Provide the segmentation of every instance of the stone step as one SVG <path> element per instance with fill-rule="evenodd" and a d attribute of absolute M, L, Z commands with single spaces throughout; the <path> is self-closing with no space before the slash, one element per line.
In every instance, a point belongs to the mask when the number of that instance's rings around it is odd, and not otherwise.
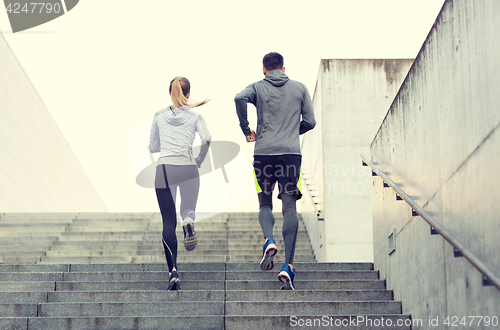
<path fill-rule="evenodd" d="M 110 282 L 115 281 L 155 281 L 168 280 L 168 273 L 164 271 L 130 272 L 73 272 L 10 272 L 0 273 L 0 281 L 5 282 L 11 282 L 18 281 L 22 282 L 49 281 L 70 281 L 74 282 L 81 281 L 106 281 Z M 221 271 L 187 271 L 182 273 L 181 280 L 212 280 L 216 281 L 223 280 L 247 280 L 276 281 L 276 272 L 248 271 L 244 272 L 240 271 L 226 271 L 225 273 Z M 356 279 L 371 280 L 379 279 L 376 271 L 327 271 L 319 270 L 315 271 L 309 270 L 305 273 L 310 278 L 317 280 L 352 280 Z M 301 274 L 298 271 L 295 278 L 298 280 Z"/>
<path fill-rule="evenodd" d="M 162 263 L 147 263 L 125 264 L 74 264 L 70 265 L 70 270 L 74 272 L 130 272 L 134 271 L 138 272 L 155 271 L 168 271 L 168 267 L 164 260 Z M 219 271 L 224 272 L 226 268 L 226 264 L 224 262 L 216 263 L 209 263 L 205 262 L 195 263 L 188 263 L 182 262 L 178 263 L 178 267 L 184 271 Z"/>
<path fill-rule="evenodd" d="M 26 265 L 12 265 L 0 264 L 0 273 L 4 273 L 11 272 L 15 273 L 26 272 L 70 272 L 70 265 L 66 264 L 50 265 L 42 265 L 38 264 Z"/>
<path fill-rule="evenodd" d="M 47 236 L 56 237 L 65 232 L 62 230 L 43 230 L 39 231 L 35 229 L 31 228 L 27 228 L 26 230 L 8 231 L 0 231 L 0 238 L 4 237 L 10 240 L 16 240 L 12 238 L 20 237 L 24 240 L 29 240 L 33 241 L 37 240 L 41 237 Z"/>
<path fill-rule="evenodd" d="M 20 237 L 0 237 L 0 246 L 5 246 L 27 244 L 51 244 L 55 241 L 58 240 L 58 236 L 50 236 L 28 237 L 22 236 Z"/>
<path fill-rule="evenodd" d="M 385 290 L 385 282 L 381 280 L 317 280 L 313 281 L 298 278 L 294 279 L 295 290 Z M 280 290 L 282 284 L 278 281 L 244 280 L 237 280 L 229 281 L 226 281 L 226 290 Z M 277 280 L 277 271 L 275 274 Z"/>
<path fill-rule="evenodd" d="M 121 303 L 108 302 L 96 303 L 46 303 L 38 304 L 36 314 L 27 316 L 50 317 L 62 317 L 95 316 L 162 316 L 167 315 L 172 316 L 195 315 L 224 315 L 224 301 L 212 301 L 208 302 L 202 301 L 157 301 L 155 302 L 143 302 Z M 20 305 L 23 306 L 29 306 L 25 310 L 26 312 L 32 305 Z M 1 312 L 2 305 L 0 305 Z"/>
<path fill-rule="evenodd" d="M 287 301 L 296 302 L 300 301 L 305 302 L 320 302 L 327 301 L 331 302 L 338 301 L 390 301 L 393 299 L 393 295 L 392 291 L 384 290 L 298 290 L 288 291 L 276 290 L 272 291 L 266 290 L 227 290 L 225 296 L 225 301 L 253 301 L 257 302 L 274 301 Z"/>
<path fill-rule="evenodd" d="M 37 313 L 37 308 L 38 304 L 34 303 L 16 304 L 12 304 L 6 303 L 8 304 L 0 304 L 0 318 L 5 317 L 34 317 L 38 316 Z"/>
<path fill-rule="evenodd" d="M 86 212 L 82 213 L 78 213 L 75 217 L 77 219 L 137 219 L 150 218 L 154 217 L 159 216 L 159 213 L 130 213 L 125 212 L 121 213 L 115 213 L 109 212 L 111 213 L 99 212 Z"/>
<path fill-rule="evenodd" d="M 8 265 L 0 264 L 0 273 L 15 272 L 105 272 L 130 272 L 134 271 L 138 272 L 153 271 L 169 271 L 166 262 L 161 263 L 107 264 L 58 264 L 48 265 L 44 264 L 22 265 Z M 258 263 L 247 262 L 243 263 L 188 263 L 182 262 L 177 265 L 184 271 L 260 271 Z M 297 272 L 316 270 L 344 271 L 349 270 L 373 270 L 373 264 L 369 263 L 327 263 L 305 262 L 294 262 Z"/>
<path fill-rule="evenodd" d="M 63 317 L 41 317 L 24 319 L 24 323 L 28 325 L 29 330 L 35 329 L 38 330 L 55 329 L 62 330 L 81 330 L 96 329 L 96 324 L 98 324 L 98 329 L 118 329 L 122 330 L 131 329 L 167 329 L 186 330 L 196 329 L 203 330 L 209 330 L 224 329 L 224 316 L 202 315 L 204 316 L 153 316 L 145 317 L 135 316 L 129 317 L 125 316 L 109 317 L 73 317 L 69 318 Z"/>
<path fill-rule="evenodd" d="M 328 263 L 306 262 L 294 262 L 294 268 L 298 271 L 321 270 L 341 271 L 342 270 L 373 270 L 373 263 Z M 258 263 L 248 262 L 241 263 L 226 263 L 226 271 L 260 271 L 260 267 Z"/>
<path fill-rule="evenodd" d="M 19 317 L 49 317 L 110 316 L 157 316 L 168 315 L 172 316 L 195 315 L 257 316 L 272 315 L 302 316 L 309 317 L 313 315 L 355 315 L 378 314 L 401 314 L 402 307 L 400 302 L 390 301 L 310 301 L 306 304 L 300 301 L 225 301 L 177 301 L 129 302 L 81 302 L 75 303 L 71 302 L 30 304 L 0 304 L 0 316 Z"/>
<path fill-rule="evenodd" d="M 1 292 L 37 292 L 50 291 L 54 291 L 56 283 L 55 281 L 49 281 L 23 282 L 18 281 L 14 282 L 0 282 Z"/>
<path fill-rule="evenodd" d="M 168 286 L 168 282 L 164 279 L 159 281 L 59 281 L 0 282 L 2 286 L 1 292 L 26 292 L 45 291 L 49 292 L 54 291 L 93 291 L 158 290 L 165 290 Z M 252 291 L 267 290 L 271 290 L 280 291 L 281 284 L 277 278 L 277 273 L 275 273 L 275 279 L 267 281 L 257 280 L 227 280 L 225 286 L 223 280 L 219 281 L 213 280 L 209 281 L 201 280 L 185 280 L 182 272 L 180 272 L 182 290 L 220 290 L 237 291 L 248 290 Z M 302 279 L 296 279 L 294 283 L 296 287 L 296 291 L 313 290 L 330 290 L 334 291 L 341 290 L 385 290 L 385 283 L 381 280 L 323 280 L 309 281 Z"/>
<path fill-rule="evenodd" d="M 162 237 L 160 232 L 155 234 L 147 235 L 143 235 L 143 233 L 128 233 L 127 235 L 121 234 L 116 234 L 111 232 L 105 233 L 87 233 L 83 234 L 79 233 L 73 233 L 63 232 L 60 237 L 54 237 L 54 240 L 63 241 L 136 241 L 140 241 L 144 240 L 151 241 L 157 240 Z M 264 241 L 262 234 L 252 234 L 250 235 L 229 233 L 231 234 L 207 234 L 197 231 L 197 235 L 198 239 L 215 240 L 226 239 L 235 242 L 240 241 L 243 239 L 248 239 L 255 240 L 258 242 Z M 306 233 L 299 233 L 297 236 L 297 241 L 307 242 L 308 238 Z M 177 236 L 178 240 L 183 238 L 183 236 L 180 232 Z M 283 239 L 278 239 L 277 242 L 281 243 Z"/>
<path fill-rule="evenodd" d="M 163 280 L 161 281 L 151 281 L 129 282 L 131 281 L 120 282 L 116 281 L 112 282 L 80 282 L 82 281 L 74 282 L 66 281 L 53 283 L 56 287 L 58 292 L 63 291 L 76 291 L 80 292 L 85 291 L 103 291 L 107 292 L 112 291 L 126 291 L 149 290 L 158 290 L 165 291 L 168 287 L 168 281 Z M 223 280 L 219 281 L 213 281 L 196 280 L 192 281 L 188 280 L 181 280 L 181 291 L 198 290 L 224 290 L 225 285 Z"/>
<path fill-rule="evenodd" d="M 328 301 L 320 302 L 312 301 L 305 303 L 298 301 L 289 301 L 285 302 L 277 301 L 263 301 L 259 302 L 237 301 L 226 301 L 225 308 L 225 315 L 229 316 L 232 315 L 277 315 L 302 316 L 323 315 L 350 315 L 373 314 L 401 314 L 402 307 L 400 302 L 390 301 L 352 301 L 332 302 Z"/>
<path fill-rule="evenodd" d="M 220 302 L 225 300 L 225 294 L 224 290 L 182 290 L 173 292 L 157 290 L 130 290 L 128 291 L 100 291 L 78 292 L 65 292 L 61 291 L 55 292 L 48 292 L 44 297 L 45 300 L 40 302 L 57 302 L 61 303 L 68 302 L 140 302 L 163 301 L 216 301 Z M 0 302 L 2 296 L 0 293 Z"/>
<path fill-rule="evenodd" d="M 42 213 L 44 212 L 36 213 L 31 213 L 29 212 L 25 213 L 21 212 L 18 212 L 14 213 L 0 213 L 0 219 L 56 219 L 71 219 L 77 216 L 78 213 L 67 212 L 67 213 L 61 212 L 63 213 Z"/>
<path fill-rule="evenodd" d="M 259 242 L 264 241 L 264 237 L 262 233 L 254 232 L 249 233 L 247 232 L 228 232 L 228 236 L 227 234 L 228 239 L 232 240 L 239 241 L 243 239 L 252 240 Z M 308 237 L 306 232 L 299 232 L 297 236 L 297 240 L 302 240 L 307 241 Z M 282 241 L 281 235 L 280 235 L 276 237 L 272 236 L 274 238 L 276 242 L 277 240 Z"/>
<path fill-rule="evenodd" d="M 107 228 L 118 229 L 128 229 L 131 231 L 135 230 L 132 228 L 140 228 L 140 230 L 144 230 L 146 228 L 149 230 L 156 230 L 161 231 L 163 227 L 163 223 L 151 223 L 147 222 L 141 223 L 131 223 L 109 222 L 89 223 L 83 222 L 81 223 L 75 222 L 67 225 L 67 230 L 71 229 L 76 230 L 87 230 L 90 228 L 103 231 L 108 231 Z M 215 223 L 211 222 L 206 222 L 203 221 L 194 223 L 195 229 L 214 231 L 212 230 L 226 230 L 227 226 L 225 222 L 220 222 Z M 178 223 L 176 228 L 181 229 L 182 225 Z M 252 226 L 253 227 L 260 228 L 260 226 Z"/>
<path fill-rule="evenodd" d="M 91 251 L 87 250 L 51 251 L 47 251 L 46 254 L 47 257 L 83 257 L 87 256 L 91 257 L 98 256 L 130 256 L 153 255 L 165 255 L 163 249 L 157 249 L 156 251 L 148 250 L 105 250 Z M 178 257 L 186 255 L 189 256 L 193 255 L 200 256 L 223 255 L 227 254 L 227 249 L 209 250 L 197 249 L 193 251 L 188 251 L 180 249 L 178 251 Z"/>
<path fill-rule="evenodd" d="M 155 272 L 150 271 L 148 272 L 112 272 L 108 273 L 104 272 L 94 273 L 82 273 L 72 272 L 64 274 L 64 281 L 80 282 L 96 281 L 119 282 L 123 281 L 138 282 L 145 281 L 143 282 L 160 281 L 168 281 L 168 272 L 162 271 Z M 224 281 L 225 277 L 224 272 L 198 272 L 190 271 L 182 273 L 181 280 L 193 281 L 197 280 L 212 281 Z"/>
<path fill-rule="evenodd" d="M 89 251 L 106 250 L 124 250 L 145 251 L 149 250 L 154 251 L 163 251 L 163 245 L 159 239 L 154 245 L 145 245 L 138 243 L 117 242 L 113 244 L 109 244 L 87 245 L 83 244 L 69 245 L 56 245 L 52 246 L 44 250 L 57 251 L 72 251 L 85 250 Z M 213 243 L 209 241 L 207 242 L 198 242 L 196 249 L 202 250 L 215 249 L 223 250 L 227 251 L 227 246 L 223 244 L 210 244 Z M 179 246 L 183 246 L 183 243 L 179 241 Z M 2 251 L 1 246 L 0 251 Z"/>
<path fill-rule="evenodd" d="M 88 242 L 85 243 L 80 241 L 77 245 L 70 242 L 59 242 L 64 244 L 55 244 L 51 246 L 45 245 L 20 246 L 27 251 L 67 251 L 86 250 L 90 251 L 103 250 L 130 250 L 143 251 L 147 250 L 156 251 L 163 251 L 163 245 L 160 239 L 159 239 L 154 242 L 148 242 L 149 244 L 144 243 L 143 241 L 129 242 L 120 241 L 116 242 L 109 242 L 105 244 L 100 244 Z M 214 250 L 216 249 L 230 251 L 253 250 L 258 251 L 262 251 L 262 245 L 258 244 L 249 245 L 232 243 L 230 244 L 226 241 L 220 241 L 200 240 L 195 248 L 199 250 Z M 310 251 L 311 245 L 306 242 L 302 241 L 296 243 L 296 249 L 299 250 L 305 249 Z M 0 252 L 19 251 L 19 246 L 15 247 L 4 247 L 0 246 Z M 280 243 L 277 243 L 278 252 L 284 250 L 284 244 Z M 182 241 L 178 243 L 180 247 L 184 246 Z"/>
<path fill-rule="evenodd" d="M 122 291 L 88 291 L 78 292 L 68 291 L 46 292 L 0 292 L 0 304 L 27 304 L 51 302 L 139 302 L 166 301 L 253 301 L 257 302 L 270 301 L 282 302 L 289 301 L 317 302 L 352 301 L 391 301 L 393 295 L 391 291 L 383 290 L 297 290 L 293 291 L 243 290 L 226 291 L 220 290 L 183 290 L 174 292 L 155 290 L 126 290 Z"/>
<path fill-rule="evenodd" d="M 38 244 L 35 243 L 31 244 L 20 244 L 4 245 L 0 245 L 0 254 L 4 255 L 4 253 L 9 252 L 19 252 L 23 251 L 28 252 L 44 252 L 52 247 L 51 245 L 47 244 Z"/>
<path fill-rule="evenodd" d="M 258 247 L 254 248 L 250 247 L 247 247 L 247 251 L 243 250 L 244 251 L 240 250 L 232 249 L 234 250 L 229 250 L 229 254 L 233 255 L 234 256 L 255 256 L 261 258 L 262 256 L 262 247 Z M 296 248 L 295 251 L 295 256 L 300 255 L 309 255 L 314 256 L 313 251 L 312 253 L 311 248 L 304 248 L 300 249 Z M 278 249 L 278 255 L 279 257 L 280 253 L 284 253 L 284 249 Z"/>
<path fill-rule="evenodd" d="M 42 257 L 34 256 L 11 256 L 13 257 L 5 256 L 0 256 L 0 264 L 32 264 L 40 262 L 40 261 Z"/>
<path fill-rule="evenodd" d="M 148 262 L 165 262 L 165 256 L 161 253 L 157 255 L 139 255 L 117 256 L 89 256 L 71 257 L 67 256 L 55 257 L 42 256 L 35 262 L 48 263 L 113 263 L 127 263 L 136 262 L 141 263 Z M 197 255 L 187 251 L 186 255 L 178 254 L 179 259 L 185 262 L 257 262 L 262 258 L 258 255 L 254 256 L 245 255 L 239 256 L 225 255 Z M 295 255 L 294 261 L 301 262 L 311 262 L 315 260 L 313 255 Z M 284 255 L 277 255 L 274 259 L 275 263 L 284 263 Z"/>
<path fill-rule="evenodd" d="M 410 315 L 390 315 L 386 314 L 372 315 L 333 315 L 330 313 L 322 315 L 320 314 L 315 314 L 303 317 L 295 316 L 279 316 L 271 315 L 249 316 L 234 316 L 226 315 L 224 319 L 224 329 L 229 330 L 275 329 L 306 329 L 308 330 L 322 328 L 336 328 L 344 330 L 361 330 L 366 329 L 372 330 L 379 329 L 410 330 L 412 321 Z M 397 321 L 401 322 L 402 326 L 397 326 Z M 390 326 L 382 326 L 389 324 L 390 321 Z M 410 325 L 405 326 L 405 322 Z"/>
<path fill-rule="evenodd" d="M 374 280 L 378 279 L 378 272 L 374 271 L 337 271 L 327 270 L 329 271 L 321 270 L 307 270 L 303 272 L 296 270 L 295 279 L 298 280 L 302 274 L 308 279 L 313 281 L 320 280 L 348 280 L 355 279 Z M 274 271 L 265 271 L 267 272 L 259 271 L 226 271 L 226 280 L 249 280 L 274 281 L 277 275 L 276 272 L 279 272 L 279 268 L 275 267 Z"/>
<path fill-rule="evenodd" d="M 0 229 L 3 231 L 9 231 L 24 230 L 28 228 L 39 230 L 41 231 L 54 230 L 58 229 L 63 230 L 71 225 L 70 223 L 56 223 L 38 222 L 32 223 L 28 222 L 24 223 L 14 222 L 0 222 Z"/>
<path fill-rule="evenodd" d="M 92 317 L 58 318 L 54 317 L 46 318 L 4 318 L 10 323 L 0 323 L 1 329 L 28 329 L 37 329 L 86 330 L 94 327 L 97 323 L 101 329 L 164 329 L 167 323 L 171 329 L 182 329 L 186 330 L 195 329 L 205 330 L 210 329 L 244 330 L 261 329 L 294 329 L 298 327 L 302 329 L 316 329 L 320 327 L 338 327 L 346 330 L 369 329 L 384 329 L 380 326 L 376 327 L 382 321 L 391 323 L 390 329 L 399 330 L 409 330 L 412 326 L 396 326 L 397 321 L 413 323 L 409 315 L 368 315 L 359 317 L 350 315 L 342 316 L 326 316 L 295 318 L 287 316 L 233 316 L 171 317 Z"/>
<path fill-rule="evenodd" d="M 112 256 L 68 257 L 40 257 L 40 262 L 49 264 L 60 263 L 70 263 L 74 264 L 87 263 L 127 263 L 136 262 L 140 263 L 149 262 L 166 262 L 165 255 L 130 255 L 128 256 Z M 186 262 L 223 262 L 227 259 L 225 254 L 223 255 L 206 256 L 190 255 L 181 258 Z"/>
<path fill-rule="evenodd" d="M 228 262 L 254 262 L 258 263 L 261 259 L 261 255 L 228 255 Z M 296 254 L 294 258 L 294 262 L 314 262 L 316 257 L 312 254 L 304 255 L 300 255 Z M 283 262 L 284 262 L 284 258 L 285 258 L 283 254 L 279 254 L 274 257 L 274 263 L 279 265 L 280 269 Z"/>
<path fill-rule="evenodd" d="M 86 241 L 84 240 L 74 240 L 54 241 L 52 250 L 64 246 L 92 245 L 93 247 L 97 244 L 104 246 L 126 245 L 149 246 L 158 245 L 162 246 L 161 240 L 161 236 L 160 234 L 151 239 L 145 238 L 137 240 L 133 240 L 125 241 L 121 240 L 115 241 L 105 241 L 97 243 L 93 240 Z M 208 237 L 203 237 L 202 235 L 198 235 L 198 244 L 210 244 L 216 246 L 229 246 L 234 247 L 239 246 L 243 247 L 254 246 L 259 248 L 262 250 L 264 240 L 262 238 L 262 245 L 261 242 L 256 243 L 255 240 L 228 240 L 226 236 L 221 235 L 220 238 Z M 311 246 L 309 240 L 301 239 L 296 241 L 296 247 L 302 246 L 309 247 Z M 19 242 L 6 242 L 5 245 L 14 244 L 18 244 L 15 246 L 21 246 L 27 243 Z M 282 239 L 275 239 L 277 245 L 285 247 Z M 182 244 L 183 239 L 183 235 L 177 235 L 179 244 Z M 0 243 L 0 247 L 3 246 L 1 241 Z M 45 243 L 46 246 L 52 243 Z M 35 243 L 29 243 L 34 245 L 38 245 Z"/>
<path fill-rule="evenodd" d="M 47 302 L 47 298 L 48 292 L 40 291 L 12 291 L 6 292 L 2 291 L 0 294 L 0 304 L 24 304 L 28 303 L 29 304 Z"/>
<path fill-rule="evenodd" d="M 401 303 L 393 301 L 393 291 L 388 291 L 371 263 L 316 263 L 304 224 L 300 221 L 294 261 L 296 291 L 280 291 L 279 270 L 284 262 L 284 247 L 281 231 L 283 220 L 280 213 L 275 213 L 275 230 L 278 253 L 275 257 L 275 269 L 263 273 L 259 267 L 264 239 L 258 220 L 258 211 L 241 214 L 222 213 L 203 220 L 195 222 L 199 244 L 193 252 L 184 250 L 182 225 L 177 226 L 179 271 L 182 291 L 168 291 L 168 269 L 161 240 L 162 222 L 160 213 L 77 213 L 52 216 L 48 214 L 30 215 L 0 215 L 0 254 L 9 261 L 24 259 L 23 264 L 0 264 L 0 329 L 173 329 L 261 329 L 314 328 L 310 326 L 291 325 L 293 316 L 305 320 L 325 315 L 330 322 L 347 320 L 350 315 L 371 317 L 374 321 L 379 316 L 392 320 L 411 320 L 409 316 L 401 314 Z M 25 234 L 14 238 L 6 233 Z M 363 325 L 352 329 L 371 329 Z M 392 327 L 396 329 L 410 329 L 411 327 Z M 30 216 L 35 221 L 29 226 Z M 53 233 L 54 227 L 61 232 Z"/>
<path fill-rule="evenodd" d="M 17 249 L 13 247 L 14 248 L 4 249 L 0 249 L 0 253 L 1 253 L 3 257 L 38 257 L 45 256 L 46 254 L 45 249 L 35 249 L 27 251 L 23 251 L 18 248 Z"/>
<path fill-rule="evenodd" d="M 165 255 L 164 248 L 160 246 L 154 250 L 141 250 L 137 249 L 131 250 L 49 250 L 45 252 L 34 253 L 26 253 L 29 255 L 35 255 L 51 257 L 78 257 L 87 256 L 91 257 L 98 256 L 132 256 L 155 255 Z M 192 251 L 185 250 L 183 246 L 180 246 L 178 250 L 178 258 L 181 258 L 185 256 L 195 256 L 228 255 L 235 258 L 244 258 L 242 257 L 257 258 L 260 260 L 262 253 L 258 249 L 250 250 L 247 252 L 239 250 L 229 251 L 226 248 L 218 249 L 213 248 L 209 249 L 203 249 L 203 247 L 198 247 Z M 308 249 L 304 248 L 295 250 L 295 256 L 307 256 L 314 257 L 314 254 Z M 16 252 L 12 252 L 5 255 L 16 255 Z"/>
<path fill-rule="evenodd" d="M 75 234 L 81 233 L 96 232 L 111 232 L 115 233 L 126 232 L 132 232 L 137 233 L 146 231 L 146 225 L 140 226 L 130 226 L 132 225 L 124 226 L 100 225 L 99 227 L 87 226 L 82 226 L 72 225 L 65 229 L 65 235 L 70 233 Z"/>

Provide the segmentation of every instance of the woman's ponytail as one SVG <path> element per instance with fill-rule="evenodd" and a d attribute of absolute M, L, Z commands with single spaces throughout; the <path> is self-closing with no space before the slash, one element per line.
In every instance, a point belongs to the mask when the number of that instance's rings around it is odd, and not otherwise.
<path fill-rule="evenodd" d="M 206 104 L 209 100 L 207 99 L 197 103 L 193 104 L 189 103 L 186 97 L 190 92 L 190 83 L 188 79 L 183 77 L 176 77 L 170 82 L 169 90 L 174 108 L 187 107 L 189 108 L 196 107 Z"/>

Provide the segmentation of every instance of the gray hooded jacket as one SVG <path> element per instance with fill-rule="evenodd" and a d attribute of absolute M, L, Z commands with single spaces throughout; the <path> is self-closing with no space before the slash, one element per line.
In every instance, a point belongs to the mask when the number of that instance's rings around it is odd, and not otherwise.
<path fill-rule="evenodd" d="M 257 110 L 256 142 L 253 155 L 266 155 L 301 154 L 300 148 L 299 135 L 304 133 L 315 127 L 316 123 L 311 100 L 306 87 L 301 83 L 290 79 L 280 68 L 269 72 L 264 79 L 250 85 L 235 96 L 236 109 L 242 131 L 246 137 L 252 133 L 247 118 L 247 103 L 253 103 Z"/>
<path fill-rule="evenodd" d="M 201 165 L 208 151 L 211 140 L 211 136 L 208 130 L 205 120 L 195 110 L 188 108 L 177 108 L 175 109 L 171 106 L 157 112 L 153 120 L 150 136 L 150 150 L 152 153 L 157 152 L 161 152 L 157 164 L 184 165 Z M 192 148 L 196 131 L 199 135 L 202 143 L 198 157 L 194 160 Z"/>

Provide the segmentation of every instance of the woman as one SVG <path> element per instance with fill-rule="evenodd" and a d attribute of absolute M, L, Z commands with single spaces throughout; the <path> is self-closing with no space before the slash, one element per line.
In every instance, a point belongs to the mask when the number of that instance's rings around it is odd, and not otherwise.
<path fill-rule="evenodd" d="M 155 182 L 155 189 L 163 223 L 162 239 L 169 270 L 169 290 L 180 290 L 180 282 L 176 264 L 177 254 L 177 240 L 175 232 L 177 220 L 176 216 L 175 199 L 178 186 L 181 200 L 180 212 L 183 222 L 185 248 L 190 251 L 196 247 L 197 239 L 194 229 L 195 211 L 199 188 L 199 174 L 198 169 L 201 165 L 208 151 L 211 137 L 203 117 L 196 112 L 193 108 L 206 104 L 208 99 L 191 105 L 188 101 L 190 94 L 190 81 L 183 77 L 176 77 L 170 82 L 169 91 L 173 105 L 156 113 L 152 123 L 150 138 L 150 152 L 160 152 L 160 156 L 157 162 Z M 193 157 L 192 149 L 195 133 L 199 134 L 202 144 L 198 157 Z"/>

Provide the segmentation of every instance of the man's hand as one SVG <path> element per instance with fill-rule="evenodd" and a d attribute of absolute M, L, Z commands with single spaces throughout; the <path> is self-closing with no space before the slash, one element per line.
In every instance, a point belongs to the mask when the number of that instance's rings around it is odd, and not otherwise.
<path fill-rule="evenodd" d="M 256 135 L 254 131 L 252 131 L 252 133 L 250 135 L 246 136 L 246 141 L 249 142 L 255 142 L 256 140 Z"/>

